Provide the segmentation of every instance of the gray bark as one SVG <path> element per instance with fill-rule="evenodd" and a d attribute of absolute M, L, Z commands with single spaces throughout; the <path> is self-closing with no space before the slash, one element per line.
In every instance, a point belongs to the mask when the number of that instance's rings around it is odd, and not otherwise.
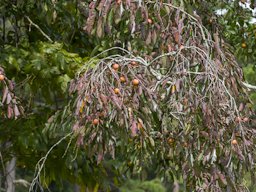
<path fill-rule="evenodd" d="M 13 157 L 11 160 L 6 163 L 6 192 L 15 192 L 15 183 L 14 185 L 15 175 L 16 161 L 16 157 Z"/>
<path fill-rule="evenodd" d="M 80 192 L 80 186 L 77 184 L 75 184 L 74 187 L 74 192 Z"/>

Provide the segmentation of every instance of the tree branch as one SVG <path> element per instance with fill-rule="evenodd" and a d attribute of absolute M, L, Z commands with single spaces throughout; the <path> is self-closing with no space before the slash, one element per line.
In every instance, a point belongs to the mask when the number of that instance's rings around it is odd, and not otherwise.
<path fill-rule="evenodd" d="M 29 192 L 32 192 L 34 188 L 35 185 L 40 182 L 40 175 L 43 168 L 48 157 L 52 150 L 64 140 L 68 137 L 72 135 L 73 133 L 74 132 L 70 132 L 70 133 L 66 135 L 63 137 L 50 148 L 44 157 L 41 158 L 38 162 L 36 166 L 35 176 L 31 184 L 30 183 L 30 187 Z"/>
<path fill-rule="evenodd" d="M 53 43 L 53 41 L 40 27 L 36 24 L 27 16 L 24 17 L 30 22 L 31 26 L 32 25 L 40 31 L 40 33 L 52 43 Z"/>
<path fill-rule="evenodd" d="M 247 88 L 256 90 L 256 86 L 243 82 L 242 82 L 245 87 Z"/>
<path fill-rule="evenodd" d="M 14 180 L 14 184 L 20 184 L 24 186 L 25 187 L 29 187 L 30 185 L 31 184 L 27 181 L 23 179 L 16 179 L 18 180 Z"/>

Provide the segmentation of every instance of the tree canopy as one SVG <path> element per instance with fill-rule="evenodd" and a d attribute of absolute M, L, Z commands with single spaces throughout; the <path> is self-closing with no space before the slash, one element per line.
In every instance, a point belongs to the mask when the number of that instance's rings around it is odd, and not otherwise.
<path fill-rule="evenodd" d="M 256 93 L 252 91 L 256 82 L 255 75 L 256 31 L 255 24 L 251 22 L 255 1 L 248 1 L 250 8 L 242 8 L 246 1 L 194 1 L 190 0 L 176 1 L 107 0 L 85 1 L 27 1 L 1 1 L 0 12 L 1 51 L 0 56 L 0 74 L 2 109 L 0 142 L 1 146 L 1 188 L 12 191 L 15 181 L 17 190 L 42 191 L 47 188 L 53 191 L 69 190 L 82 191 L 88 190 L 95 191 L 131 191 L 164 190 L 159 180 L 141 182 L 137 180 L 146 180 L 158 177 L 168 190 L 207 191 L 248 191 L 255 181 L 255 151 L 256 133 L 255 110 Z M 16 171 L 16 179 L 10 179 L 8 172 Z M 225 14 L 219 15 L 219 10 L 224 10 Z M 11 166 L 16 167 L 11 171 L 7 168 Z M 245 179 L 250 180 L 251 184 L 246 183 Z M 19 184 L 26 186 L 22 188 Z"/>

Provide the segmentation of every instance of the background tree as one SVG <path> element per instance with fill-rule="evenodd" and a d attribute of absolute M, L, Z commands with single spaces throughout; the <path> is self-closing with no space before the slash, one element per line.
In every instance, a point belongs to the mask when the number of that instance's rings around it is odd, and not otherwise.
<path fill-rule="evenodd" d="M 147 63 L 157 55 L 169 52 L 173 47 L 176 51 L 188 45 L 176 46 L 179 40 L 186 42 L 185 38 L 180 38 L 172 32 L 160 37 L 156 33 L 159 29 L 157 25 L 159 17 L 153 13 L 155 9 L 149 4 L 142 7 L 133 18 L 129 13 L 135 9 L 127 10 L 127 4 L 131 1 L 113 1 L 107 13 L 107 6 L 98 2 L 88 10 L 88 3 L 79 1 L 43 1 L 39 2 L 29 1 L 1 1 L 1 27 L 2 45 L 0 57 L 2 65 L 6 72 L 6 76 L 16 82 L 15 94 L 20 98 L 25 109 L 25 117 L 14 121 L 3 118 L 1 120 L 1 152 L 4 164 L 14 155 L 17 159 L 17 177 L 32 182 L 32 176 L 36 162 L 45 155 L 49 148 L 65 135 L 70 132 L 74 119 L 66 117 L 74 109 L 65 106 L 69 104 L 70 98 L 66 92 L 67 84 L 75 75 L 78 71 L 83 70 L 84 63 L 93 56 L 113 46 L 118 46 L 128 49 L 134 56 L 128 55 L 123 52 L 113 51 L 94 59 L 92 66 L 100 61 L 109 54 L 120 53 L 120 59 L 128 59 L 126 64 L 120 64 L 120 69 L 124 66 L 128 66 L 128 61 L 137 60 L 138 67 L 129 67 L 130 72 L 137 74 L 137 69 L 146 68 L 140 63 Z M 126 143 L 121 143 L 117 150 L 116 160 L 111 160 L 107 157 L 97 166 L 97 158 L 81 148 L 72 154 L 72 150 L 76 143 L 72 142 L 66 155 L 62 158 L 67 146 L 68 141 L 57 146 L 48 157 L 45 166 L 45 173 L 41 178 L 41 185 L 58 191 L 71 185 L 68 182 L 92 189 L 115 189 L 114 185 L 119 186 L 123 178 L 138 176 L 143 179 L 155 177 L 154 171 L 146 169 L 147 162 L 140 161 L 136 154 L 127 158 L 118 153 L 134 146 L 153 157 L 155 151 L 152 142 L 157 146 L 159 141 L 154 138 L 146 141 L 146 148 L 140 146 L 138 142 L 131 142 L 125 149 L 120 148 Z M 252 57 L 254 53 L 255 37 L 252 35 L 254 31 L 253 24 L 248 23 L 251 13 L 246 9 L 240 9 L 238 1 L 231 3 L 224 1 L 182 1 L 171 1 L 174 7 L 181 7 L 195 18 L 195 25 L 199 23 L 208 29 L 209 35 L 221 31 L 218 38 L 225 37 L 225 42 L 229 42 L 233 47 L 225 43 L 223 49 L 232 51 L 237 50 L 236 56 L 239 60 L 239 65 L 244 67 L 245 76 L 253 85 L 254 81 L 255 68 L 252 62 L 248 62 Z M 179 180 L 182 184 L 183 181 L 173 177 L 178 167 L 174 167 L 166 172 L 162 172 L 171 160 L 158 161 L 163 158 L 151 159 L 158 168 L 156 173 L 161 176 L 165 175 L 166 181 Z M 171 58 L 163 57 L 154 71 L 166 74 Z M 168 147 L 167 137 L 172 149 L 177 145 L 177 140 L 167 135 L 163 135 L 166 145 L 163 149 Z M 171 20 L 174 20 L 173 8 L 164 8 L 160 15 L 166 21 L 165 15 L 170 15 Z M 246 44 L 246 48 L 240 48 L 245 38 L 240 42 L 238 37 L 248 37 L 243 35 L 248 33 L 250 39 Z M 223 16 L 216 16 L 214 12 L 221 8 L 225 8 L 229 11 Z M 93 24 L 91 33 L 88 33 L 88 17 L 92 19 L 95 15 L 96 19 Z M 160 44 L 166 45 L 163 39 L 171 35 L 169 47 L 160 46 Z M 150 121 L 156 124 L 155 128 L 159 127 L 158 116 Z M 139 25 L 141 30 L 131 35 L 135 23 L 135 31 Z M 247 26 L 237 25 L 237 21 L 242 22 L 243 18 Z M 255 127 L 253 114 L 250 118 L 251 126 Z M 184 48 L 180 50 L 182 54 L 189 55 Z M 242 96 L 238 103 L 246 101 Z M 173 21 L 170 26 L 178 28 Z M 189 19 L 185 18 L 184 23 L 190 23 Z M 192 24 L 186 29 L 195 29 Z M 172 122 L 174 127 L 178 127 L 177 122 Z M 49 118 L 57 112 L 55 116 L 46 123 Z M 12 145 L 7 147 L 6 143 L 11 141 Z M 144 129 L 145 120 L 141 117 Z M 2 174 L 3 182 L 7 175 Z M 171 97 L 182 91 L 176 91 Z M 127 141 L 130 134 L 126 135 Z M 220 47 L 224 44 L 220 41 Z M 113 58 L 105 61 L 113 61 Z M 241 145 L 239 138 L 237 143 Z M 121 94 L 123 89 L 119 88 Z M 106 35 L 110 30 L 111 34 Z M 240 86 L 237 87 L 240 93 Z M 60 167 L 63 171 L 60 174 Z M 253 92 L 251 98 L 254 99 Z M 0 172 L 4 174 L 4 169 Z M 163 63 L 165 67 L 161 67 Z"/>

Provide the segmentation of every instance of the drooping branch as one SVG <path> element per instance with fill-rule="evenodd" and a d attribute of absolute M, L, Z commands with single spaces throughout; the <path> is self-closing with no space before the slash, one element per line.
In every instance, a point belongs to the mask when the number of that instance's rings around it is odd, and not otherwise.
<path fill-rule="evenodd" d="M 19 184 L 25 187 L 29 187 L 30 185 L 31 184 L 27 181 L 23 179 L 17 179 L 13 181 L 15 185 L 16 184 Z"/>
<path fill-rule="evenodd" d="M 245 82 L 242 82 L 245 87 L 247 88 L 256 90 L 256 86 L 254 85 L 249 84 Z"/>
<path fill-rule="evenodd" d="M 31 182 L 29 191 L 31 192 L 33 191 L 36 184 L 40 183 L 40 178 L 41 172 L 49 155 L 55 147 L 59 145 L 62 141 L 71 136 L 73 134 L 72 132 L 68 134 L 63 137 L 50 148 L 44 157 L 41 158 L 38 162 L 36 166 L 36 169 L 35 176 L 32 182 Z"/>

